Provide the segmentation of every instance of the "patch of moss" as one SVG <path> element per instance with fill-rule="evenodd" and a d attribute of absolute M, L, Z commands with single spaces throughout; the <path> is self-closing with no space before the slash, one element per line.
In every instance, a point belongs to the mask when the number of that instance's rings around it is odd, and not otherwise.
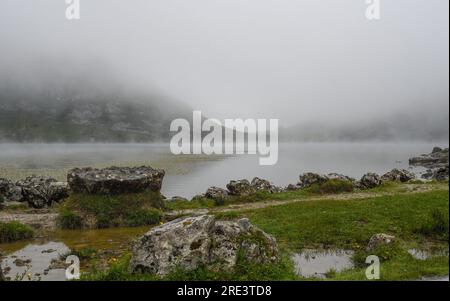
<path fill-rule="evenodd" d="M 344 180 L 336 179 L 332 179 L 320 184 L 315 184 L 308 188 L 306 189 L 310 192 L 316 194 L 334 194 L 347 192 L 351 192 L 354 190 L 354 186 L 352 182 Z"/>
<path fill-rule="evenodd" d="M 32 229 L 28 226 L 16 221 L 11 221 L 13 222 L 3 223 L 5 222 L 0 222 L 0 243 L 7 243 L 16 241 L 30 238 L 32 237 L 34 233 Z"/>
<path fill-rule="evenodd" d="M 137 193 L 117 195 L 99 195 L 73 194 L 62 204 L 60 209 L 59 224 L 62 228 L 71 229 L 83 227 L 89 227 L 104 228 L 124 226 L 136 226 L 156 224 L 160 221 L 161 215 L 160 209 L 165 207 L 160 193 L 146 192 L 144 193 Z"/>

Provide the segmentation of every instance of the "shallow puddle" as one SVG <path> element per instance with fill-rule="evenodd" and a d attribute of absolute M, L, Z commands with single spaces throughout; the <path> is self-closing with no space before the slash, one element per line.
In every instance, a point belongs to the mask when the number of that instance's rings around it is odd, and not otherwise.
<path fill-rule="evenodd" d="M 305 277 L 326 278 L 326 274 L 332 270 L 338 272 L 354 267 L 351 258 L 355 252 L 348 250 L 325 250 L 305 249 L 300 253 L 294 254 L 292 258 L 294 262 L 295 270 L 298 275 Z"/>
<path fill-rule="evenodd" d="M 62 255 L 67 254 L 70 250 L 64 243 L 56 242 L 48 242 L 43 244 L 30 244 L 18 251 L 12 253 L 4 257 L 1 264 L 1 268 L 3 269 L 5 276 L 10 278 L 12 280 L 21 280 L 25 281 L 34 280 L 46 280 L 50 281 L 65 280 L 65 269 L 61 268 L 57 268 L 51 269 L 50 267 L 53 260 L 58 260 Z"/>
<path fill-rule="evenodd" d="M 94 230 L 68 230 L 52 232 L 45 238 L 39 238 L 7 244 L 0 244 L 0 251 L 3 255 L 1 264 L 4 274 L 12 280 L 24 280 L 61 281 L 66 280 L 64 267 L 56 265 L 52 265 L 52 261 L 60 259 L 61 255 L 69 255 L 71 250 L 77 250 L 88 248 L 98 251 L 119 251 L 119 252 L 127 250 L 131 241 L 148 231 L 151 227 L 126 228 L 118 228 Z"/>
<path fill-rule="evenodd" d="M 416 259 L 421 260 L 426 260 L 434 256 L 448 256 L 449 254 L 449 250 L 443 250 L 433 251 L 417 249 L 411 248 L 413 249 L 408 249 L 408 253 Z"/>

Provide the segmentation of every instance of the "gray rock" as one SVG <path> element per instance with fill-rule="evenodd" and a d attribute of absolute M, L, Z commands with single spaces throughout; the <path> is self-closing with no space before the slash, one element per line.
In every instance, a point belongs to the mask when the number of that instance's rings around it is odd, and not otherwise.
<path fill-rule="evenodd" d="M 255 192 L 256 191 L 254 187 L 252 186 L 251 185 L 249 181 L 245 179 L 241 180 L 233 180 L 229 182 L 226 186 L 230 195 L 239 196 L 247 196 Z"/>
<path fill-rule="evenodd" d="M 228 197 L 228 193 L 227 190 L 217 187 L 213 186 L 208 188 L 204 196 L 207 198 L 218 201 L 221 201 L 227 198 Z"/>
<path fill-rule="evenodd" d="M 2 178 L 0 178 L 0 203 L 3 199 L 4 202 L 18 202 L 23 201 L 22 189 L 18 186 L 12 182 L 6 179 Z"/>
<path fill-rule="evenodd" d="M 299 184 L 290 184 L 284 189 L 287 191 L 293 191 L 298 190 L 302 188 Z"/>
<path fill-rule="evenodd" d="M 377 233 L 379 234 L 374 234 L 370 239 L 366 249 L 369 251 L 372 251 L 382 245 L 387 245 L 391 243 L 395 240 L 395 236 L 390 235 L 382 233 Z"/>
<path fill-rule="evenodd" d="M 132 168 L 126 167 L 112 167 L 104 169 L 96 169 L 90 168 L 74 169 L 69 172 L 67 177 L 70 188 L 73 192 L 79 193 L 96 194 L 110 194 L 133 193 L 148 191 L 160 192 L 163 178 L 165 174 L 164 170 L 154 169 L 150 167 L 143 166 L 141 167 Z"/>
<path fill-rule="evenodd" d="M 436 168 L 443 167 L 440 165 L 444 164 L 448 164 L 449 156 L 449 148 L 443 149 L 435 146 L 430 154 L 422 154 L 421 156 L 415 157 L 409 159 L 409 163 L 410 165 L 427 167 L 430 168 Z"/>
<path fill-rule="evenodd" d="M 404 169 L 392 169 L 392 170 L 388 172 L 381 177 L 382 181 L 395 181 L 406 182 L 416 178 L 415 177 L 414 173 Z"/>
<path fill-rule="evenodd" d="M 251 186 L 257 191 L 266 191 L 272 193 L 274 193 L 282 191 L 282 189 L 272 184 L 267 180 L 256 177 L 251 181 Z"/>
<path fill-rule="evenodd" d="M 430 180 L 445 181 L 449 180 L 449 166 L 448 164 L 444 165 L 444 166 L 432 169 L 428 169 L 422 176 L 422 178 Z"/>
<path fill-rule="evenodd" d="M 247 261 L 261 264 L 278 261 L 278 249 L 275 239 L 254 226 L 246 218 L 238 221 L 221 221 L 209 215 L 195 217 L 181 218 L 152 229 L 132 244 L 132 257 L 130 263 L 130 270 L 134 273 L 148 273 L 160 275 L 166 275 L 176 267 L 191 271 L 203 265 L 225 269 L 231 269 L 235 267 L 239 254 L 243 256 Z"/>
<path fill-rule="evenodd" d="M 310 187 L 311 185 L 316 184 L 320 184 L 324 183 L 329 180 L 327 176 L 318 174 L 316 173 L 308 172 L 299 176 L 299 181 L 298 185 L 302 188 Z"/>
<path fill-rule="evenodd" d="M 363 175 L 358 184 L 359 188 L 364 189 L 368 189 L 377 187 L 381 185 L 382 183 L 380 176 L 374 173 L 368 173 L 364 175 Z"/>
<path fill-rule="evenodd" d="M 50 177 L 42 176 L 29 176 L 25 180 L 21 180 L 16 183 L 17 186 L 21 187 L 24 201 L 28 202 L 29 206 L 38 209 L 51 206 L 55 203 L 57 203 L 64 199 L 68 197 L 68 187 L 67 183 L 63 182 L 58 182 L 57 180 Z"/>
<path fill-rule="evenodd" d="M 354 183 L 355 181 L 355 179 L 345 175 L 336 173 L 328 173 L 326 177 L 330 180 L 334 179 L 338 180 L 351 182 Z"/>

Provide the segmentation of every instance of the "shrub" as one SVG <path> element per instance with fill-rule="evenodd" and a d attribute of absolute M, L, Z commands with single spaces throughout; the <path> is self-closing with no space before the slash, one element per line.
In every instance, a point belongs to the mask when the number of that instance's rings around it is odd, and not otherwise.
<path fill-rule="evenodd" d="M 25 239 L 31 238 L 33 235 L 33 230 L 28 226 L 16 221 L 6 223 L 0 222 L 0 243 L 6 243 L 15 241 Z"/>
<path fill-rule="evenodd" d="M 320 184 L 315 184 L 308 188 L 309 192 L 319 194 L 330 194 L 347 192 L 351 192 L 354 190 L 354 186 L 352 182 L 344 180 L 336 179 L 332 179 Z"/>
<path fill-rule="evenodd" d="M 152 208 L 147 208 L 143 209 L 137 210 L 128 214 L 126 221 L 127 225 L 131 227 L 139 226 L 144 225 L 153 225 L 159 223 L 161 219 L 161 213 L 159 210 Z"/>
<path fill-rule="evenodd" d="M 60 228 L 65 229 L 81 229 L 82 227 L 82 218 L 69 209 L 65 208 L 63 208 L 60 213 L 57 219 L 57 224 Z"/>

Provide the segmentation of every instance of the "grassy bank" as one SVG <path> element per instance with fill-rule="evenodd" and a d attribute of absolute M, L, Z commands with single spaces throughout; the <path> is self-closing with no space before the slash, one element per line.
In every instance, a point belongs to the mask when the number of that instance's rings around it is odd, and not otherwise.
<path fill-rule="evenodd" d="M 74 194 L 69 197 L 61 206 L 57 224 L 63 229 L 98 228 L 121 227 L 121 226 L 132 227 L 144 225 L 151 225 L 159 223 L 162 215 L 161 211 L 164 207 L 164 203 L 159 193 L 147 192 L 143 193 L 133 193 L 113 196 L 105 195 L 96 195 Z"/>
<path fill-rule="evenodd" d="M 425 276 L 436 276 L 449 275 L 448 254 L 440 254 L 424 260 L 417 259 L 407 252 L 411 247 L 436 252 L 448 250 L 448 235 L 449 231 L 448 218 L 449 203 L 448 192 L 444 185 L 430 184 L 431 190 L 419 193 L 423 184 L 413 184 L 406 189 L 404 185 L 393 184 L 374 190 L 374 193 L 390 191 L 399 193 L 355 199 L 323 199 L 317 199 L 317 192 L 299 191 L 270 195 L 274 201 L 299 197 L 304 198 L 305 202 L 294 202 L 270 207 L 237 211 L 216 212 L 221 218 L 232 219 L 248 217 L 250 221 L 277 239 L 282 256 L 282 263 L 266 266 L 257 266 L 240 261 L 236 270 L 230 273 L 211 271 L 203 267 L 191 272 L 175 271 L 164 279 L 172 280 L 298 280 L 303 278 L 295 275 L 290 255 L 304 248 L 335 248 L 350 249 L 355 251 L 353 258 L 355 268 L 338 273 L 331 271 L 327 274 L 330 280 L 365 280 L 365 258 L 369 255 L 378 255 L 381 262 L 381 280 L 418 279 Z M 161 279 L 151 275 L 130 275 L 127 270 L 129 255 L 122 258 L 107 271 L 95 271 L 84 276 L 84 280 L 158 280 Z M 376 233 L 385 233 L 397 236 L 395 242 L 367 253 L 366 246 L 371 236 Z M 204 205 L 211 207 L 211 203 L 199 203 L 195 205 L 200 208 Z M 315 200 L 307 201 L 312 194 Z"/>
<path fill-rule="evenodd" d="M 4 222 L 0 222 L 0 243 L 8 243 L 20 240 L 31 238 L 33 235 L 33 230 L 28 226 L 15 221 L 11 222 L 5 223 Z"/>

